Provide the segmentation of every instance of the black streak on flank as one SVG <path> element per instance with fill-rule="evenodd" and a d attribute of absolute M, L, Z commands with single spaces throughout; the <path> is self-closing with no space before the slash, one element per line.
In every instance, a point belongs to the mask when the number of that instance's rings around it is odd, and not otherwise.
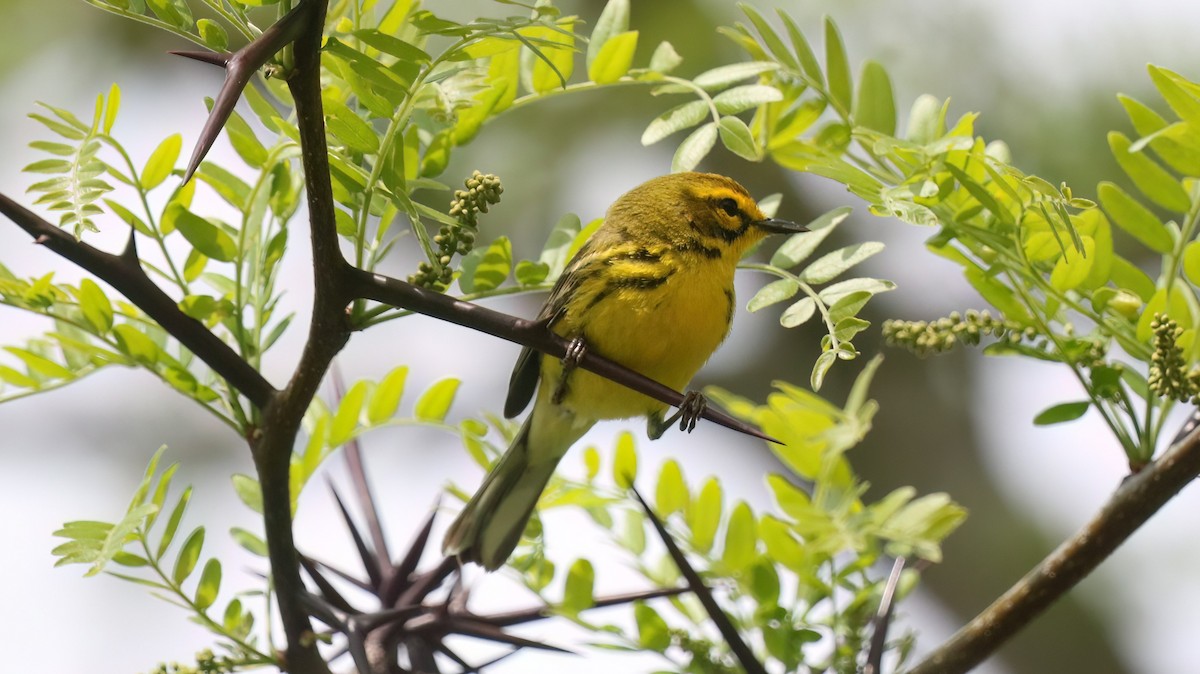
<path fill-rule="evenodd" d="M 605 264 L 610 266 L 619 261 L 649 262 L 650 263 L 659 262 L 661 259 L 660 255 L 651 252 L 644 247 L 630 252 L 616 254 L 605 259 Z"/>
<path fill-rule="evenodd" d="M 594 307 L 607 297 L 611 293 L 613 289 L 610 284 L 610 286 L 603 289 L 595 294 L 589 302 L 583 313 L 587 313 Z"/>
<path fill-rule="evenodd" d="M 723 289 L 727 301 L 726 324 L 731 326 L 735 311 L 735 298 L 733 290 L 730 288 Z"/>
<path fill-rule="evenodd" d="M 631 277 L 614 279 L 609 282 L 606 291 L 610 289 L 622 289 L 651 290 L 657 288 L 666 282 L 673 272 L 673 270 L 662 276 Z"/>

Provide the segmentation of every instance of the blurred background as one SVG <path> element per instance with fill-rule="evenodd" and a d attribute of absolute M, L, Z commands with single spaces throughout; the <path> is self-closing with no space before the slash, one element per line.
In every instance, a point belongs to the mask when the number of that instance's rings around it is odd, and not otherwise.
<path fill-rule="evenodd" d="M 178 610 L 115 578 L 81 579 L 82 567 L 52 568 L 53 533 L 65 520 L 118 518 L 154 449 L 169 444 L 168 459 L 184 463 L 175 482 L 195 485 L 188 523 L 210 525 L 206 552 L 227 559 L 226 587 L 250 587 L 262 562 L 243 553 L 224 533 L 232 525 L 260 531 L 256 518 L 235 499 L 228 476 L 253 470 L 243 441 L 143 372 L 110 369 L 62 390 L 0 406 L 0 582 L 6 602 L 0 617 L 0 658 L 10 672 L 136 672 L 169 660 L 187 661 L 210 640 Z M 926 570 L 920 594 L 903 607 L 901 623 L 919 630 L 918 652 L 928 651 L 985 606 L 1094 513 L 1127 471 L 1121 450 L 1092 415 L 1069 425 L 1035 429 L 1030 419 L 1047 405 L 1083 397 L 1066 369 L 963 352 L 924 361 L 890 349 L 872 393 L 882 406 L 874 430 L 850 456 L 856 471 L 873 485 L 868 499 L 909 483 L 921 492 L 946 491 L 970 510 L 970 518 L 946 543 L 944 564 Z M 1097 180 L 1119 175 L 1103 139 L 1108 128 L 1129 129 L 1114 95 L 1122 91 L 1163 109 L 1144 72 L 1148 61 L 1198 78 L 1200 6 L 1183 0 L 1038 2 L 827 0 L 756 3 L 762 11 L 783 7 L 814 37 L 824 13 L 835 17 L 854 63 L 876 58 L 890 70 L 901 112 L 922 92 L 952 98 L 952 116 L 980 110 L 979 134 L 1010 143 L 1016 166 L 1091 197 Z M 87 115 L 97 95 L 118 81 L 124 104 L 114 132 L 140 163 L 165 136 L 180 130 L 189 149 L 204 120 L 203 98 L 218 90 L 219 72 L 163 53 L 189 45 L 75 2 L 0 0 L 7 35 L 0 49 L 0 190 L 19 199 L 33 179 L 19 170 L 36 157 L 26 144 L 44 134 L 26 115 L 39 99 Z M 1164 672 L 1194 670 L 1194 633 L 1200 621 L 1200 539 L 1193 534 L 1200 498 L 1193 488 L 1174 501 L 1085 583 L 1017 637 L 980 672 Z M 647 149 L 637 142 L 646 123 L 672 103 L 632 90 L 551 100 L 500 118 L 455 157 L 443 179 L 453 184 L 476 168 L 502 176 L 505 201 L 483 220 L 484 236 L 510 232 L 518 258 L 536 256 L 552 223 L 569 210 L 589 221 L 625 190 L 668 169 L 677 137 Z M 926 254 L 921 241 L 933 232 L 870 216 L 852 196 L 822 180 L 745 162 L 719 150 L 701 168 L 735 176 L 759 196 L 782 191 L 781 215 L 800 222 L 842 203 L 857 206 L 841 237 L 887 241 L 889 249 L 863 266 L 865 274 L 895 280 L 900 288 L 873 300 L 864 315 L 877 325 L 885 318 L 927 319 L 983 304 L 951 265 Z M 356 335 L 339 360 L 345 378 L 378 377 L 399 363 L 410 365 L 410 392 L 446 375 L 465 378 L 455 409 L 459 415 L 499 409 L 516 347 L 479 334 L 414 317 Z M 394 545 L 406 542 L 448 479 L 473 489 L 481 473 L 454 439 L 414 429 L 366 436 L 367 460 Z M 762 401 L 774 379 L 806 383 L 820 335 L 778 328 L 778 307 L 752 315 L 739 311 L 731 338 L 696 380 Z M 769 508 L 763 476 L 780 467 L 765 446 L 705 424 L 692 435 L 639 443 L 644 469 L 654 472 L 667 456 L 680 459 L 691 484 L 718 473 L 729 495 Z M 740 18 L 725 0 L 634 1 L 632 24 L 641 31 L 638 64 L 660 40 L 670 40 L 685 59 L 684 76 L 742 57 L 714 28 Z M 314 483 L 296 521 L 301 547 L 334 561 L 351 559 L 352 549 L 321 485 Z M 575 658 L 522 653 L 495 671 L 653 671 L 662 661 L 618 655 Z M 0 260 L 19 275 L 80 276 L 11 226 L 0 224 Z M 296 228 L 283 281 L 289 305 L 306 316 L 310 282 L 304 264 L 306 236 Z M 593 546 L 599 531 L 571 527 L 552 517 L 547 524 L 564 563 Z M 0 344 L 14 344 L 47 329 L 37 318 L 0 306 Z M 306 320 L 300 317 L 268 362 L 268 377 L 280 385 L 296 358 Z M 535 597 L 492 576 L 477 608 L 525 606 Z M 859 364 L 837 364 L 821 393 L 839 405 Z M 628 589 L 633 574 L 614 563 L 598 571 L 598 592 Z M 453 17 L 513 9 L 490 2 L 458 2 L 445 10 Z M 492 302 L 497 309 L 533 316 L 541 296 Z M 593 22 L 604 2 L 563 0 L 562 9 Z M 622 424 L 600 424 L 588 439 L 607 451 Z M 111 221 L 94 243 L 116 247 L 125 233 Z M 743 304 L 764 280 L 747 275 L 738 279 Z M 221 140 L 212 158 L 231 166 L 240 164 Z M 868 355 L 882 348 L 873 328 L 858 346 Z M 534 632 L 578 644 L 578 634 L 550 632 Z M 405 276 L 413 265 L 403 259 L 386 271 Z M 576 471 L 582 462 L 573 454 L 563 464 Z"/>

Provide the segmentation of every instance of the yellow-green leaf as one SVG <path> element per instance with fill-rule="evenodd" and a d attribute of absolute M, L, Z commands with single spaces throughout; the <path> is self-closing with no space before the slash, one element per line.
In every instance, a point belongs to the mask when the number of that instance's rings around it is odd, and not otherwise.
<path fill-rule="evenodd" d="M 445 378 L 433 384 L 420 397 L 414 407 L 414 415 L 420 420 L 440 422 L 444 420 L 452 403 L 460 383 L 460 379 L 452 378 Z"/>
<path fill-rule="evenodd" d="M 732 512 L 728 523 L 724 548 L 722 554 L 722 563 L 732 571 L 736 573 L 742 570 L 752 562 L 756 555 L 757 533 L 757 522 L 748 504 L 740 500 Z"/>
<path fill-rule="evenodd" d="M 181 549 L 173 569 L 172 578 L 176 584 L 182 583 L 193 571 L 198 561 L 204 541 L 205 533 L 204 527 L 198 527 L 189 535 Z"/>
<path fill-rule="evenodd" d="M 665 518 L 676 512 L 684 512 L 689 506 L 689 492 L 678 462 L 672 459 L 665 462 L 660 472 L 657 484 L 655 501 L 659 517 Z"/>
<path fill-rule="evenodd" d="M 622 488 L 629 488 L 634 483 L 637 473 L 637 456 L 633 436 L 628 432 L 623 432 L 618 436 L 613 467 L 613 477 L 616 484 Z"/>
<path fill-rule="evenodd" d="M 848 112 L 852 109 L 853 95 L 853 89 L 850 66 L 842 38 L 838 29 L 832 18 L 826 17 L 824 25 L 824 30 L 826 57 L 826 73 L 829 84 L 830 93 L 841 109 Z"/>
<path fill-rule="evenodd" d="M 1051 285 L 1056 289 L 1062 291 L 1073 289 L 1080 286 L 1090 273 L 1095 259 L 1095 241 L 1090 237 L 1082 237 L 1084 248 L 1082 255 L 1074 246 L 1068 246 L 1056 264 L 1050 278 Z"/>
<path fill-rule="evenodd" d="M 330 447 L 337 447 L 349 440 L 358 425 L 363 405 L 369 390 L 369 381 L 358 381 L 345 394 L 339 404 L 329 431 L 328 443 Z"/>
<path fill-rule="evenodd" d="M 219 591 L 222 573 L 221 564 L 216 558 L 211 558 L 205 564 L 196 592 L 194 600 L 196 608 L 202 611 L 208 608 L 214 603 Z"/>
<path fill-rule="evenodd" d="M 510 240 L 502 235 L 494 241 L 485 249 L 477 249 L 464 259 L 461 266 L 462 272 L 458 284 L 464 293 L 485 292 L 499 287 L 507 278 L 512 268 L 512 248 Z"/>
<path fill-rule="evenodd" d="M 594 569 L 591 563 L 586 559 L 576 559 L 568 571 L 561 608 L 569 614 L 575 614 L 594 605 Z"/>
<path fill-rule="evenodd" d="M 79 296 L 80 308 L 86 320 L 93 327 L 101 334 L 106 334 L 113 326 L 113 310 L 110 300 L 95 282 L 86 278 L 80 282 Z"/>
<path fill-rule="evenodd" d="M 589 79 L 598 84 L 607 84 L 617 81 L 627 73 L 632 65 L 638 38 L 638 31 L 627 31 L 612 37 L 605 43 L 589 66 L 588 71 Z"/>
<path fill-rule="evenodd" d="M 1102 182 L 1098 185 L 1097 192 L 1102 207 L 1120 228 L 1157 253 L 1168 253 L 1174 248 L 1173 237 L 1168 229 L 1153 212 L 1114 183 Z"/>
<path fill-rule="evenodd" d="M 172 218 L 175 227 L 193 247 L 206 257 L 224 262 L 232 261 L 237 256 L 237 245 L 233 238 L 219 227 L 206 219 L 196 215 L 179 203 L 172 203 L 167 209 L 168 217 Z"/>
<path fill-rule="evenodd" d="M 716 478 L 709 478 L 705 483 L 696 498 L 688 509 L 687 518 L 692 537 L 690 542 L 698 551 L 706 553 L 711 550 L 720 521 L 722 509 L 722 490 Z"/>
<path fill-rule="evenodd" d="M 182 139 L 181 135 L 177 133 L 166 138 L 154 151 L 148 159 L 140 177 L 139 181 L 143 190 L 148 191 L 162 183 L 171 173 L 174 168 L 181 149 Z"/>
<path fill-rule="evenodd" d="M 1114 131 L 1109 133 L 1108 139 L 1111 150 L 1118 163 L 1142 193 L 1161 207 L 1180 213 L 1187 212 L 1190 206 L 1190 200 L 1186 192 L 1178 180 L 1143 152 L 1130 152 L 1131 142 L 1124 134 Z"/>
<path fill-rule="evenodd" d="M 867 61 L 864 65 L 859 84 L 858 94 L 854 110 L 854 120 L 857 125 L 878 131 L 889 136 L 894 134 L 896 125 L 896 114 L 894 96 L 890 78 L 882 65 L 874 61 Z"/>
<path fill-rule="evenodd" d="M 372 393 L 367 408 L 367 418 L 373 424 L 378 424 L 390 418 L 395 414 L 404 391 L 408 370 L 408 366 L 399 366 L 387 374 Z"/>

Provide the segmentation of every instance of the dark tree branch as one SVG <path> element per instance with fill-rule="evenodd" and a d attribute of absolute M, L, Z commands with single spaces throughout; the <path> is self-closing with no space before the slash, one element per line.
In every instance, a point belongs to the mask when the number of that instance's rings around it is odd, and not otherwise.
<path fill-rule="evenodd" d="M 226 71 L 224 83 L 214 101 L 213 107 L 199 136 L 184 175 L 184 183 L 190 179 L 221 131 L 245 88 L 254 74 L 280 50 L 297 39 L 306 26 L 307 15 L 313 2 L 305 0 L 251 42 L 232 54 L 218 54 L 210 52 L 184 51 L 173 51 L 169 53 L 223 67 Z"/>
<path fill-rule="evenodd" d="M 136 259 L 136 248 L 129 244 L 121 255 L 110 254 L 78 240 L 0 193 L 0 211 L 43 246 L 109 284 L 174 337 L 259 409 L 265 408 L 276 392 L 266 379 L 230 347 L 201 323 L 183 313 L 175 301 L 158 287 L 145 273 Z"/>
<path fill-rule="evenodd" d="M 543 323 L 518 318 L 379 274 L 346 266 L 348 288 L 353 297 L 369 299 L 430 316 L 489 334 L 560 358 L 565 355 L 570 341 L 550 331 Z M 591 351 L 587 351 L 580 360 L 579 366 L 669 405 L 678 407 L 685 397 L 670 388 Z M 702 417 L 729 429 L 771 442 L 779 442 L 755 428 L 730 416 L 712 405 L 707 405 Z"/>
<path fill-rule="evenodd" d="M 1095 517 L 944 644 L 910 670 L 908 674 L 951 674 L 968 671 L 992 654 L 1006 641 L 1077 584 L 1110 555 L 1177 493 L 1200 475 L 1200 431 L 1194 430 L 1180 442 L 1172 446 L 1158 459 L 1125 480 Z"/>
<path fill-rule="evenodd" d="M 742 667 L 746 674 L 767 674 L 765 667 L 756 657 L 728 616 L 718 604 L 711 591 L 696 572 L 667 530 L 662 522 L 635 488 L 631 486 L 630 489 L 642 507 L 694 595 L 699 599 L 704 608 Z"/>
<path fill-rule="evenodd" d="M 346 266 L 338 248 L 321 98 L 320 51 L 327 3 L 322 0 L 303 0 L 283 21 L 295 21 L 276 35 L 294 35 L 294 66 L 286 80 L 294 100 L 304 173 L 313 255 L 314 302 L 308 338 L 293 377 L 264 413 L 263 433 L 252 447 L 263 498 L 263 516 L 273 580 L 281 620 L 287 640 L 287 666 L 292 674 L 327 674 L 330 670 L 315 645 L 307 608 L 300 599 L 306 594 L 293 535 L 289 473 L 292 449 L 302 419 L 335 355 L 344 347 L 349 335 L 343 312 L 347 302 L 338 271 Z"/>

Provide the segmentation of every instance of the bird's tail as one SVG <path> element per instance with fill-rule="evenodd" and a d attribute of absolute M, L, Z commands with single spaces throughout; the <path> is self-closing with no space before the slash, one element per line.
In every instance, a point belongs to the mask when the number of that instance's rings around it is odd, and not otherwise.
<path fill-rule="evenodd" d="M 457 556 L 461 561 L 478 563 L 491 572 L 504 564 L 518 543 L 539 498 L 560 460 L 572 444 L 581 437 L 591 424 L 578 424 L 573 416 L 558 409 L 535 405 L 535 409 L 517 434 L 509 448 L 492 468 L 483 483 L 450 527 L 443 542 L 443 554 Z"/>

